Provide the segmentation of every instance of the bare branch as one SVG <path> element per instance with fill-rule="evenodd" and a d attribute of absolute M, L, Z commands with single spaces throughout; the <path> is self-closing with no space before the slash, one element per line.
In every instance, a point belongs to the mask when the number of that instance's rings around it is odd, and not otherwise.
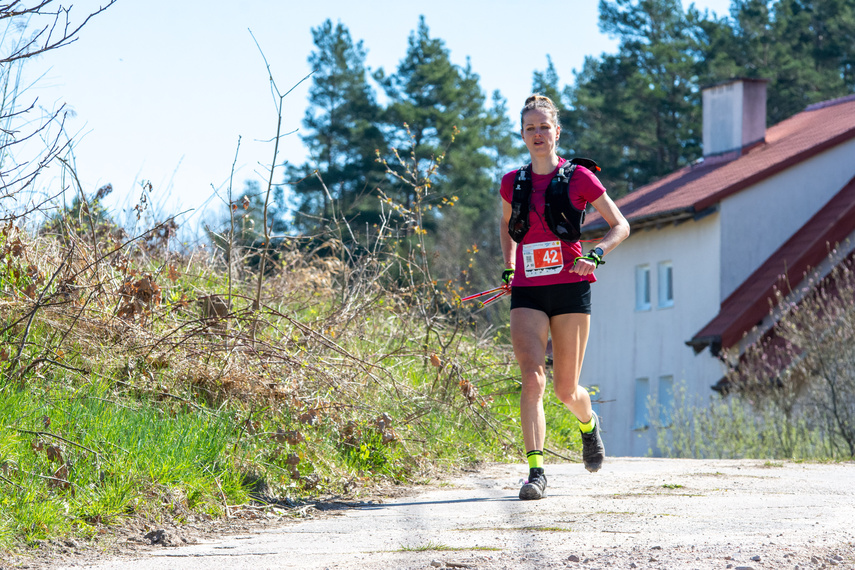
<path fill-rule="evenodd" d="M 10 4 L 0 6 L 0 20 L 25 16 L 53 16 L 52 22 L 44 26 L 28 41 L 8 55 L 0 59 L 0 65 L 33 57 L 70 44 L 77 40 L 79 32 L 94 16 L 98 15 L 114 4 L 118 0 L 109 0 L 107 4 L 90 13 L 79 25 L 74 26 L 70 19 L 71 7 L 65 9 L 61 4 L 54 12 L 46 9 L 55 0 L 42 0 L 34 6 L 16 9 L 21 1 L 15 1 Z"/>

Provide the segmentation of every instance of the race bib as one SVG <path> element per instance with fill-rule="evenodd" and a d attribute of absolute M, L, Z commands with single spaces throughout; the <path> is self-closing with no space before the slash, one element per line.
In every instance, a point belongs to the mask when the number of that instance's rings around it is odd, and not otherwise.
<path fill-rule="evenodd" d="M 561 244 L 560 240 L 528 244 L 523 244 L 523 259 L 526 278 L 536 277 L 560 273 L 564 265 Z"/>

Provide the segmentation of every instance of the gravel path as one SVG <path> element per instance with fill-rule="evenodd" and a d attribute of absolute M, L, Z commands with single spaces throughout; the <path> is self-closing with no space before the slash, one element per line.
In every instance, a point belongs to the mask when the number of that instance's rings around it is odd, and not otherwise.
<path fill-rule="evenodd" d="M 598 474 L 588 474 L 580 464 L 547 465 L 548 495 L 543 501 L 518 501 L 519 482 L 526 472 L 522 465 L 492 465 L 412 496 L 330 512 L 314 520 L 278 523 L 253 532 L 219 537 L 180 547 L 155 545 L 117 557 L 69 556 L 58 567 L 136 570 L 287 569 L 317 568 L 356 569 L 407 569 L 458 568 L 498 569 L 597 568 L 682 569 L 855 568 L 855 464 L 804 464 L 742 460 L 701 460 L 622 458 L 609 460 Z"/>

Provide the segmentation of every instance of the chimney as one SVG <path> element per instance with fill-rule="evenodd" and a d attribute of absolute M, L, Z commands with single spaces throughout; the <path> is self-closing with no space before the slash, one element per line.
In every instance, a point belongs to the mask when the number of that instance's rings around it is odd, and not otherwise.
<path fill-rule="evenodd" d="M 740 151 L 753 144 L 765 140 L 766 118 L 766 79 L 735 78 L 724 82 L 706 87 L 702 89 L 703 131 L 703 157 L 712 156 L 734 151 Z"/>

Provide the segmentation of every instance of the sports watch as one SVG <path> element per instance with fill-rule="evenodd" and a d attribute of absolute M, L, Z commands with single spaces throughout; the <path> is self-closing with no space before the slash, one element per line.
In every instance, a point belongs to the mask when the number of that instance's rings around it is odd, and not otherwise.
<path fill-rule="evenodd" d="M 606 263 L 603 259 L 604 252 L 600 247 L 596 247 L 587 253 L 586 258 L 594 262 L 596 267 Z"/>

